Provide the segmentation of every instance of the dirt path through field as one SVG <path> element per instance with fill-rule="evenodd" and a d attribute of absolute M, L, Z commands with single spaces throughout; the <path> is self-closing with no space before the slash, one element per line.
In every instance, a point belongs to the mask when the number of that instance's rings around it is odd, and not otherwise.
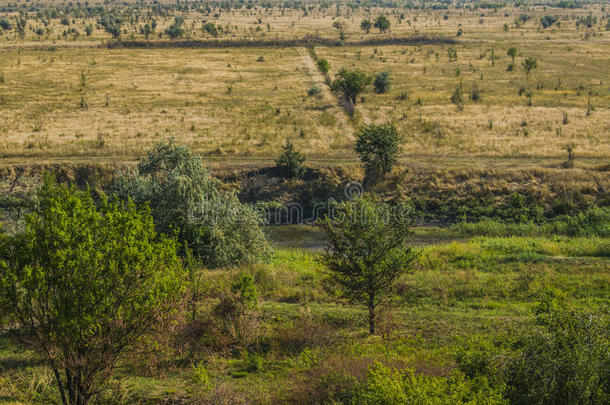
<path fill-rule="evenodd" d="M 348 129 L 352 129 L 350 135 L 354 134 L 353 127 L 346 117 L 346 113 L 343 109 L 337 102 L 335 95 L 333 95 L 326 83 L 325 78 L 318 69 L 315 62 L 306 48 L 300 48 L 303 62 L 303 66 L 307 69 L 307 73 L 314 83 L 313 84 L 320 89 L 323 100 L 334 106 L 331 109 L 337 120 L 339 128 Z"/>

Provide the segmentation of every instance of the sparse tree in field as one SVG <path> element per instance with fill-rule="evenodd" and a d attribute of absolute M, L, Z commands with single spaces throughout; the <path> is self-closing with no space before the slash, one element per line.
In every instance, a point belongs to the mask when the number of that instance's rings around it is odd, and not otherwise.
<path fill-rule="evenodd" d="M 390 20 L 384 15 L 380 15 L 375 19 L 374 23 L 374 27 L 378 29 L 379 29 L 380 33 L 383 33 L 387 31 L 390 27 Z"/>
<path fill-rule="evenodd" d="M 145 39 L 148 39 L 149 37 L 153 32 L 152 27 L 150 26 L 151 25 L 147 23 L 140 27 L 140 32 L 143 36 L 144 34 Z"/>
<path fill-rule="evenodd" d="M 332 92 L 333 91 L 352 105 L 356 105 L 358 96 L 365 91 L 366 87 L 372 83 L 372 77 L 360 70 L 355 70 L 349 71 L 344 68 L 342 68 L 336 75 L 334 80 L 331 85 Z"/>
<path fill-rule="evenodd" d="M 105 14 L 99 22 L 104 28 L 107 33 L 111 34 L 113 38 L 120 38 L 121 34 L 121 28 L 123 23 L 122 19 L 114 15 L 110 14 Z"/>
<path fill-rule="evenodd" d="M 391 86 L 391 78 L 389 72 L 379 72 L 375 77 L 373 84 L 376 92 L 380 94 L 387 93 Z"/>
<path fill-rule="evenodd" d="M 325 75 L 327 75 L 331 67 L 330 63 L 327 59 L 323 58 L 322 58 L 317 61 L 317 66 L 321 73 Z"/>
<path fill-rule="evenodd" d="M 526 75 L 530 76 L 529 75 L 533 69 L 537 68 L 537 60 L 531 57 L 527 57 L 522 63 L 522 67 L 526 74 Z"/>
<path fill-rule="evenodd" d="M 328 247 L 319 260 L 329 272 L 330 278 L 337 283 L 343 296 L 352 301 L 366 305 L 368 310 L 369 332 L 374 335 L 376 325 L 375 310 L 398 277 L 410 270 L 409 265 L 413 257 L 411 249 L 406 246 L 405 239 L 409 232 L 409 227 L 404 215 L 399 215 L 386 204 L 377 203 L 369 199 L 361 198 L 356 200 L 339 204 L 337 220 L 327 217 L 318 224 L 327 237 Z"/>
<path fill-rule="evenodd" d="M 333 28 L 335 28 L 339 33 L 339 37 L 341 41 L 345 40 L 346 38 L 346 34 L 345 32 L 346 28 L 346 24 L 340 21 L 334 21 L 333 24 Z"/>
<path fill-rule="evenodd" d="M 457 50 L 453 48 L 449 48 L 447 51 L 448 55 L 448 58 L 450 62 L 457 61 L 458 59 L 458 55 Z"/>
<path fill-rule="evenodd" d="M 281 171 L 283 176 L 294 179 L 302 177 L 306 170 L 305 166 L 303 164 L 305 161 L 305 156 L 296 149 L 291 141 L 287 140 L 285 145 L 282 147 L 283 151 L 281 155 L 276 160 L 276 167 Z"/>
<path fill-rule="evenodd" d="M 360 25 L 361 30 L 368 34 L 370 31 L 372 27 L 372 23 L 371 23 L 370 19 L 363 19 Z"/>
<path fill-rule="evenodd" d="M 464 105 L 463 97 L 462 92 L 463 94 L 463 88 L 460 82 L 460 85 L 456 87 L 450 99 L 452 103 L 456 105 L 460 110 L 463 109 Z"/>
<path fill-rule="evenodd" d="M 541 18 L 541 24 L 544 29 L 545 29 L 551 26 L 557 22 L 557 17 L 550 15 L 546 15 Z"/>
<path fill-rule="evenodd" d="M 165 33 L 172 39 L 180 38 L 184 35 L 185 31 L 183 27 L 184 22 L 184 18 L 180 16 L 176 16 L 173 23 L 166 29 Z"/>
<path fill-rule="evenodd" d="M 0 18 L 0 29 L 5 30 L 3 31 L 8 31 L 12 29 L 12 25 L 11 25 L 10 21 L 5 18 Z"/>
<path fill-rule="evenodd" d="M 187 245 L 206 267 L 232 266 L 260 261 L 268 255 L 270 247 L 259 225 L 260 220 L 259 216 L 252 207 L 241 203 L 235 194 L 221 191 L 219 180 L 212 177 L 204 165 L 202 157 L 191 151 L 189 147 L 175 144 L 173 139 L 156 145 L 139 164 L 135 170 L 119 171 L 111 187 L 111 192 L 125 201 L 130 199 L 137 204 L 149 204 L 156 228 L 162 234 L 176 234 L 183 246 Z"/>
<path fill-rule="evenodd" d="M 516 55 L 517 57 L 517 52 L 518 52 L 516 47 L 510 47 L 507 51 L 507 55 L 512 58 L 511 59 L 511 60 L 514 65 L 515 59 Z"/>
<path fill-rule="evenodd" d="M 146 209 L 140 210 L 132 203 L 102 201 L 96 205 L 89 192 L 57 185 L 50 177 L 46 177 L 38 193 L 36 211 L 26 219 L 25 231 L 14 236 L 0 236 L 0 311 L 12 324 L 19 325 L 20 336 L 28 346 L 42 357 L 53 372 L 63 405 L 84 405 L 103 388 L 123 354 L 149 330 L 175 315 L 174 309 L 182 294 L 182 267 L 176 253 L 176 242 L 156 234 L 150 213 Z"/>
<path fill-rule="evenodd" d="M 386 123 L 378 125 L 374 124 L 365 126 L 361 128 L 357 135 L 356 148 L 357 155 L 359 155 L 366 172 L 367 178 L 374 181 L 378 179 L 391 171 L 398 159 L 404 139 L 400 136 L 394 123 Z"/>
<path fill-rule="evenodd" d="M 470 100 L 474 102 L 478 102 L 481 101 L 481 91 L 477 84 L 478 83 L 473 83 L 473 85 L 470 92 Z"/>
<path fill-rule="evenodd" d="M 203 31 L 208 33 L 209 34 L 214 37 L 218 37 L 219 33 L 219 31 L 217 27 L 214 23 L 209 22 L 205 22 L 202 28 Z"/>

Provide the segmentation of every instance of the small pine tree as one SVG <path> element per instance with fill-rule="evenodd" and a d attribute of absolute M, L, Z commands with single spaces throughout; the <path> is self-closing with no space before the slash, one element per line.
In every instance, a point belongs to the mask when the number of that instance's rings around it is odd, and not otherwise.
<path fill-rule="evenodd" d="M 300 178 L 305 174 L 306 168 L 303 164 L 305 161 L 305 156 L 295 149 L 293 143 L 289 140 L 287 140 L 285 145 L 282 147 L 283 151 L 281 155 L 276 160 L 276 166 L 281 171 L 283 176 L 289 178 Z"/>
<path fill-rule="evenodd" d="M 391 84 L 390 72 L 379 72 L 375 77 L 373 84 L 374 87 L 376 92 L 380 94 L 386 93 L 389 91 Z"/>

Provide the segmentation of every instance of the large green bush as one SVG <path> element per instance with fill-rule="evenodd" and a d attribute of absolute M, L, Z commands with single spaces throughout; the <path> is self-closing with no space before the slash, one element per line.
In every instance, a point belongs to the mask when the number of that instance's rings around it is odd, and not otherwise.
<path fill-rule="evenodd" d="M 269 253 L 270 247 L 259 224 L 260 220 L 259 216 L 253 208 L 240 202 L 235 194 L 222 191 L 218 180 L 212 177 L 204 166 L 201 156 L 194 153 L 186 146 L 180 146 L 170 140 L 156 145 L 139 164 L 136 169 L 119 172 L 112 185 L 111 192 L 123 199 L 131 199 L 138 204 L 150 204 L 157 231 L 167 234 L 176 233 L 180 242 L 192 249 L 195 255 L 208 267 L 216 267 L 237 265 L 255 262 L 263 258 Z"/>
<path fill-rule="evenodd" d="M 471 377 L 486 376 L 497 385 L 506 386 L 505 394 L 512 404 L 563 405 L 577 404 L 598 405 L 610 403 L 610 317 L 607 311 L 599 311 L 595 313 L 585 313 L 576 311 L 568 307 L 563 300 L 553 298 L 545 298 L 539 306 L 534 320 L 503 347 L 480 344 L 475 348 L 461 350 L 457 358 L 461 370 Z"/>
<path fill-rule="evenodd" d="M 122 355 L 147 332 L 162 320 L 173 316 L 183 289 L 182 267 L 176 255 L 176 242 L 156 234 L 149 210 L 138 210 L 133 203 L 110 202 L 103 200 L 96 205 L 89 193 L 58 185 L 48 176 L 37 195 L 37 204 L 33 213 L 27 217 L 24 231 L 14 236 L 0 237 L 0 311 L 12 327 L 19 325 L 18 335 L 52 369 L 63 404 L 84 405 L 100 390 L 111 375 Z"/>

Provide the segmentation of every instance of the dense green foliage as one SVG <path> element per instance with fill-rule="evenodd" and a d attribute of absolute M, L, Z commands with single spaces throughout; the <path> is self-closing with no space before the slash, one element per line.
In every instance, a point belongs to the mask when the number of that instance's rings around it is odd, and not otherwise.
<path fill-rule="evenodd" d="M 321 73 L 322 73 L 325 75 L 328 73 L 331 67 L 330 63 L 327 59 L 323 58 L 321 58 L 317 60 L 317 66 Z"/>
<path fill-rule="evenodd" d="M 386 32 L 390 27 L 391 24 L 389 19 L 384 15 L 379 15 L 374 21 L 374 27 L 378 29 L 382 33 Z"/>
<path fill-rule="evenodd" d="M 373 84 L 376 92 L 380 94 L 387 93 L 391 86 L 391 78 L 389 72 L 379 72 L 375 77 Z"/>
<path fill-rule="evenodd" d="M 25 232 L 0 240 L 0 312 L 8 315 L 8 320 L 19 323 L 22 339 L 48 363 L 53 370 L 64 404 L 84 404 L 96 393 L 110 376 L 120 356 L 144 334 L 161 320 L 172 315 L 171 305 L 177 300 L 182 289 L 181 268 L 174 241 L 156 235 L 149 211 L 138 210 L 133 204 L 101 201 L 98 209 L 89 193 L 57 185 L 47 176 L 39 192 L 36 211 L 27 218 Z"/>
<path fill-rule="evenodd" d="M 286 144 L 282 147 L 283 151 L 281 155 L 276 160 L 276 167 L 281 171 L 282 175 L 288 178 L 299 178 L 303 176 L 306 170 L 305 166 L 303 164 L 305 161 L 305 156 L 294 148 L 293 143 L 287 140 Z"/>
<path fill-rule="evenodd" d="M 177 234 L 179 241 L 187 245 L 202 261 L 204 265 L 211 267 L 227 266 L 257 262 L 269 253 L 269 246 L 259 225 L 260 217 L 250 206 L 240 203 L 236 195 L 222 191 L 218 180 L 214 179 L 204 167 L 202 158 L 185 146 L 178 146 L 172 140 L 156 145 L 140 163 L 135 171 L 125 171 L 118 174 L 111 188 L 112 193 L 125 200 L 130 198 L 137 204 L 150 204 L 157 231 L 167 234 Z"/>
<path fill-rule="evenodd" d="M 334 80 L 331 85 L 331 90 L 353 105 L 356 105 L 358 96 L 365 91 L 366 87 L 372 82 L 372 77 L 360 70 L 353 70 L 349 71 L 344 68 L 342 68 L 336 75 Z"/>
<path fill-rule="evenodd" d="M 457 359 L 461 369 L 471 376 L 487 376 L 499 386 L 505 386 L 505 394 L 512 404 L 564 405 L 573 404 L 605 405 L 610 399 L 610 317 L 606 310 L 595 313 L 576 311 L 568 307 L 565 300 L 546 295 L 538 306 L 534 322 L 511 339 L 505 347 L 496 347 L 478 344 L 476 348 L 459 351 Z"/>
<path fill-rule="evenodd" d="M 360 26 L 361 30 L 365 32 L 365 33 L 369 33 L 371 29 L 372 25 L 370 19 L 363 19 L 361 22 Z"/>
<path fill-rule="evenodd" d="M 402 137 L 400 136 L 394 123 L 386 123 L 378 125 L 373 124 L 362 127 L 357 135 L 356 146 L 356 150 L 365 168 L 366 172 L 368 178 L 374 181 L 380 177 L 390 172 L 398 160 L 401 150 L 401 146 L 404 141 Z"/>
<path fill-rule="evenodd" d="M 461 373 L 455 373 L 447 378 L 419 375 L 409 370 L 399 371 L 393 370 L 379 363 L 375 363 L 369 369 L 365 380 L 356 386 L 354 398 L 351 403 L 364 405 L 437 404 L 499 405 L 509 403 L 504 399 L 501 391 L 490 387 L 485 377 L 477 377 L 472 380 L 465 379 Z"/>
<path fill-rule="evenodd" d="M 455 228 L 469 235 L 504 236 L 515 235 L 524 236 L 561 235 L 575 237 L 589 236 L 610 237 L 610 208 L 595 207 L 573 215 L 562 215 L 547 220 L 525 216 L 522 221 L 516 221 L 506 222 L 495 220 L 485 220 L 473 223 L 464 223 L 458 224 Z M 534 218 L 537 222 L 532 222 Z"/>

